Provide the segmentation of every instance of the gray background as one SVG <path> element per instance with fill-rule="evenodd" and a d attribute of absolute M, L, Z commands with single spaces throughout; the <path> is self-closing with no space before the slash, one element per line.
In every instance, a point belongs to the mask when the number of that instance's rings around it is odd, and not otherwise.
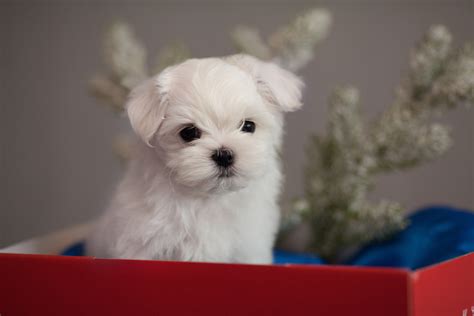
<path fill-rule="evenodd" d="M 211 2 L 190 0 L 170 3 L 145 1 L 139 2 L 64 2 L 32 1 L 0 2 L 0 112 L 0 246 L 90 219 L 101 213 L 123 169 L 109 146 L 117 133 L 128 131 L 129 127 L 124 119 L 114 115 L 86 92 L 87 80 L 102 67 L 100 52 L 103 30 L 113 19 L 122 18 L 134 25 L 138 35 L 152 52 L 177 37 L 187 43 L 196 57 L 230 54 L 234 51 L 228 33 L 236 24 L 256 25 L 266 35 L 304 9 L 318 4 L 330 9 L 334 17 L 334 24 L 329 37 L 317 50 L 316 59 L 301 73 L 307 83 L 304 110 L 289 115 L 284 151 L 287 179 L 284 200 L 300 195 L 302 191 L 302 167 L 305 161 L 304 149 L 309 133 L 323 131 L 326 114 L 326 99 L 332 88 L 340 84 L 352 83 L 360 89 L 365 111 L 371 118 L 389 105 L 393 97 L 393 90 L 406 70 L 409 49 L 427 28 L 434 23 L 446 24 L 454 35 L 456 44 L 474 38 L 474 1 L 353 1 L 309 2 L 303 1 Z M 452 126 L 455 146 L 439 160 L 411 171 L 382 177 L 373 198 L 385 198 L 402 202 L 410 209 L 433 203 L 441 203 L 474 209 L 473 125 L 474 110 L 458 109 L 441 119 Z"/>

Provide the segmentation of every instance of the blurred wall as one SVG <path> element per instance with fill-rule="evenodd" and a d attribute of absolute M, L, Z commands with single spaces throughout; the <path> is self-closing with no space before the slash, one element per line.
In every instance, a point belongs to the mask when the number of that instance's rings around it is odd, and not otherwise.
<path fill-rule="evenodd" d="M 301 74 L 307 82 L 304 110 L 288 115 L 284 153 L 287 177 L 284 201 L 302 194 L 302 168 L 305 162 L 304 148 L 310 133 L 323 131 L 326 117 L 326 99 L 332 88 L 338 85 L 351 83 L 360 88 L 365 111 L 372 117 L 389 105 L 393 97 L 393 90 L 406 70 L 409 50 L 431 23 L 445 23 L 454 35 L 456 44 L 466 40 L 474 40 L 474 1 L 369 1 L 348 0 L 318 3 L 307 1 L 206 2 L 189 0 L 176 2 L 122 1 L 118 4 L 106 1 L 69 2 L 33 1 L 0 2 L 0 146 L 0 247 L 25 238 L 91 219 L 102 211 L 121 174 L 122 167 L 111 150 L 111 143 L 117 133 L 129 131 L 128 123 L 124 119 L 114 115 L 86 92 L 87 80 L 102 68 L 101 45 L 103 30 L 114 19 L 125 19 L 135 27 L 137 35 L 145 42 L 152 56 L 163 45 L 176 38 L 186 41 L 196 57 L 225 55 L 234 52 L 228 33 L 237 24 L 257 25 L 265 36 L 301 11 L 316 4 L 332 10 L 334 23 L 329 38 L 316 50 L 316 58 Z M 411 171 L 380 178 L 373 198 L 385 198 L 402 202 L 410 209 L 433 203 L 441 203 L 474 209 L 473 127 L 474 110 L 458 109 L 441 120 L 452 126 L 455 145 L 446 155 L 434 162 Z"/>

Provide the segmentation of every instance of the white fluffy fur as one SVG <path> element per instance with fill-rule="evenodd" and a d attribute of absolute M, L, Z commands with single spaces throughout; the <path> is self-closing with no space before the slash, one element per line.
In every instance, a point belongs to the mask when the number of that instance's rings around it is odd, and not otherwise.
<path fill-rule="evenodd" d="M 277 201 L 282 177 L 278 160 L 278 152 L 281 142 L 283 122 L 282 112 L 295 110 L 301 106 L 301 89 L 303 84 L 297 77 L 273 64 L 263 62 L 249 56 L 237 55 L 224 58 L 192 59 L 171 67 L 132 90 L 127 108 L 132 127 L 142 141 L 137 144 L 135 155 L 107 211 L 102 217 L 87 243 L 87 254 L 100 257 L 146 259 L 256 263 L 271 263 L 272 249 L 280 215 Z M 226 178 L 218 177 L 218 169 L 210 155 L 223 145 L 235 152 L 234 176 Z M 193 124 L 203 131 L 201 138 L 186 144 L 179 136 L 179 131 L 188 124 Z M 256 122 L 256 131 L 252 134 L 239 131 L 244 119 Z"/>

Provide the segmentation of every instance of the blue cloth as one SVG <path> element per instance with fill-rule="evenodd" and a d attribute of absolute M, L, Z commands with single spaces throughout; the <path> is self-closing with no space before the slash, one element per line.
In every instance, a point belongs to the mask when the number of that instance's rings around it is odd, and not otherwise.
<path fill-rule="evenodd" d="M 304 254 L 291 252 L 280 250 L 274 250 L 273 255 L 274 256 L 273 261 L 274 264 L 324 264 L 324 261 L 319 257 L 315 255 L 309 254 Z"/>
<path fill-rule="evenodd" d="M 474 213 L 448 207 L 436 206 L 422 209 L 408 217 L 409 226 L 386 241 L 372 243 L 360 251 L 350 260 L 346 264 L 352 265 L 398 267 L 416 269 L 434 264 L 474 251 Z"/>
<path fill-rule="evenodd" d="M 399 267 L 415 269 L 438 263 L 474 251 L 474 213 L 448 207 L 437 206 L 422 209 L 409 216 L 409 226 L 404 230 L 396 234 L 386 241 L 372 243 L 362 249 L 349 260 L 343 263 L 348 265 L 371 266 Z M 274 264 L 324 264 L 323 260 L 315 255 L 294 253 L 278 250 L 274 250 Z M 84 243 L 78 243 L 65 250 L 62 254 L 70 256 L 84 256 Z"/>
<path fill-rule="evenodd" d="M 84 256 L 85 254 L 85 249 L 84 244 L 85 243 L 81 242 L 71 246 L 64 250 L 61 254 L 65 256 Z"/>

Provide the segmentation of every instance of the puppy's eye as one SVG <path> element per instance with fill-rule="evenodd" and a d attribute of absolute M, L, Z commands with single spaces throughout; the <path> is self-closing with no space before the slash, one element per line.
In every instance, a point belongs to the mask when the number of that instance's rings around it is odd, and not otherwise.
<path fill-rule="evenodd" d="M 180 131 L 180 137 L 186 142 L 190 142 L 194 140 L 199 139 L 201 136 L 201 132 L 197 127 L 193 126 L 187 126 Z"/>
<path fill-rule="evenodd" d="M 241 130 L 243 132 L 250 133 L 254 133 L 256 128 L 255 123 L 253 121 L 245 120 L 242 125 Z"/>

